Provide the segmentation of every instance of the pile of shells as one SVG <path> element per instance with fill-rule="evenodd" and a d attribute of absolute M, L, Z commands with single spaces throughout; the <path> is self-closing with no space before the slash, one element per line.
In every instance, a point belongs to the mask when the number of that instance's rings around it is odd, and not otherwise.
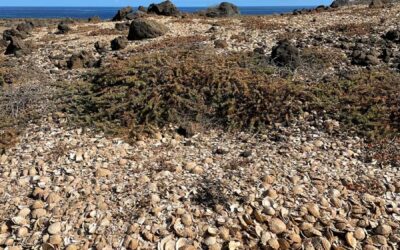
<path fill-rule="evenodd" d="M 306 124 L 292 128 L 281 128 L 282 134 L 278 140 L 272 135 L 230 134 L 214 131 L 198 134 L 191 138 L 183 138 L 171 129 L 163 130 L 152 138 L 130 145 L 119 139 L 111 139 L 82 130 L 68 130 L 48 119 L 39 125 L 30 125 L 20 139 L 20 143 L 6 152 L 0 159 L 0 247 L 11 249 L 33 248 L 56 249 L 77 249 L 94 247 L 98 249 L 223 249 L 259 249 L 342 249 L 398 249 L 400 240 L 400 171 L 392 166 L 381 166 L 365 161 L 363 142 L 358 138 L 330 136 Z"/>

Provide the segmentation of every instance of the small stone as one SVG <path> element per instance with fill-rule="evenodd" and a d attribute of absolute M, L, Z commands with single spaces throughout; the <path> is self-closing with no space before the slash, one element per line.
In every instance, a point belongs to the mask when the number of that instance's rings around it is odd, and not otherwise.
<path fill-rule="evenodd" d="M 58 222 L 51 224 L 48 228 L 48 232 L 53 235 L 59 234 L 61 231 L 61 223 L 59 222 Z"/>
<path fill-rule="evenodd" d="M 282 233 L 286 231 L 286 227 L 285 223 L 281 220 L 277 218 L 274 218 L 269 221 L 269 225 L 270 231 L 276 234 L 278 234 Z"/>

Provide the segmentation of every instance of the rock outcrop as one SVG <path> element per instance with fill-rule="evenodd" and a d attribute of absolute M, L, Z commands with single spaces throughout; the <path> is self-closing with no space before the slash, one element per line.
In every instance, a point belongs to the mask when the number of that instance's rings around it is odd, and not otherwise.
<path fill-rule="evenodd" d="M 111 49 L 114 50 L 120 50 L 126 48 L 128 44 L 128 41 L 126 37 L 118 37 L 111 41 Z"/>
<path fill-rule="evenodd" d="M 163 35 L 169 30 L 166 26 L 155 21 L 143 19 L 135 19 L 131 24 L 128 37 L 129 40 L 139 40 L 151 38 L 155 38 Z"/>
<path fill-rule="evenodd" d="M 180 12 L 178 9 L 171 1 L 168 0 L 158 4 L 152 4 L 148 7 L 147 12 L 150 14 L 154 14 L 166 16 L 175 16 L 179 14 Z"/>
<path fill-rule="evenodd" d="M 298 49 L 291 43 L 287 40 L 283 40 L 278 42 L 278 44 L 274 47 L 273 47 L 271 55 L 272 62 L 273 62 L 278 66 L 284 67 L 288 67 L 293 69 L 298 67 L 300 64 L 300 53 Z"/>
<path fill-rule="evenodd" d="M 204 13 L 200 13 L 208 17 L 226 17 L 238 15 L 240 14 L 239 8 L 235 5 L 231 3 L 226 2 L 222 2 L 219 6 L 211 8 L 208 8 Z"/>
<path fill-rule="evenodd" d="M 88 68 L 94 67 L 96 64 L 96 62 L 94 58 L 89 52 L 85 51 L 82 51 L 76 54 L 73 54 L 67 62 L 67 65 L 69 69 Z"/>
<path fill-rule="evenodd" d="M 130 20 L 134 19 L 134 15 L 132 7 L 128 6 L 128 7 L 123 8 L 119 10 L 118 10 L 117 14 L 113 17 L 112 21 L 119 21 Z"/>
<path fill-rule="evenodd" d="M 16 37 L 11 37 L 10 42 L 5 52 L 5 55 L 9 55 L 13 54 L 18 57 L 28 54 L 31 51 L 20 38 Z"/>
<path fill-rule="evenodd" d="M 336 0 L 332 2 L 331 7 L 335 8 L 343 6 L 356 5 L 360 4 L 371 5 L 371 7 L 381 7 L 385 4 L 393 2 L 399 2 L 399 0 Z"/>

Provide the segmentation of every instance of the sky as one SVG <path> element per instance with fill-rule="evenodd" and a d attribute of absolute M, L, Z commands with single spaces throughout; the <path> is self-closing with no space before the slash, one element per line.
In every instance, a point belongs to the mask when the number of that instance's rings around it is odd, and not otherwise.
<path fill-rule="evenodd" d="M 147 6 L 153 2 L 157 2 L 157 0 L 150 1 L 146 0 L 56 0 L 58 1 L 50 0 L 0 0 L 0 6 L 100 6 L 105 6 L 109 7 L 114 6 L 137 6 L 142 5 Z M 333 0 L 301 0 L 303 1 L 295 0 L 231 0 L 229 1 L 239 6 L 297 6 L 307 6 L 318 5 L 322 4 L 329 5 Z M 198 7 L 203 6 L 211 6 L 217 4 L 222 1 L 208 0 L 172 0 L 177 6 L 186 7 L 194 6 Z"/>

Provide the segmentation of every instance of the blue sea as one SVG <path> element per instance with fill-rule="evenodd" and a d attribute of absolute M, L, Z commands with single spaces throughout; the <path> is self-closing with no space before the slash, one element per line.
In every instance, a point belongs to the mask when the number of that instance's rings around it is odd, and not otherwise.
<path fill-rule="evenodd" d="M 103 19 L 111 19 L 121 7 L 0 7 L 0 18 L 64 18 L 68 17 L 73 18 L 86 18 L 94 16 L 99 16 Z M 288 13 L 296 9 L 309 8 L 316 7 L 314 6 L 273 6 L 268 7 L 265 6 L 261 7 L 240 7 L 241 15 L 266 15 Z M 205 7 L 181 7 L 180 11 L 192 13 L 205 9 Z"/>

